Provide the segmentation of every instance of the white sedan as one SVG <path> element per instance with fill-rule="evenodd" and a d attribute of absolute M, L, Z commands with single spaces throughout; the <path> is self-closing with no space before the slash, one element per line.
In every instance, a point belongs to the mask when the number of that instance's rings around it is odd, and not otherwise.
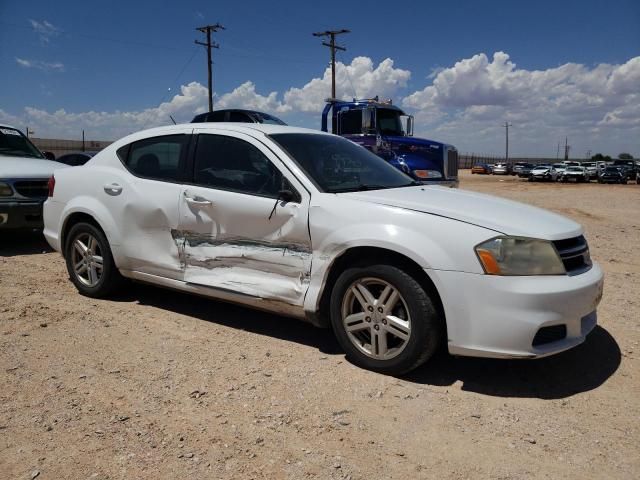
<path fill-rule="evenodd" d="M 345 139 L 317 131 L 284 126 L 222 124 L 178 125 L 139 132 L 113 143 L 83 166 L 57 171 L 44 209 L 45 235 L 51 246 L 63 254 L 71 279 L 81 294 L 93 297 L 107 297 L 128 278 L 304 319 L 320 327 L 331 327 L 349 358 L 359 366 L 394 375 L 409 371 L 429 359 L 440 345 L 457 355 L 510 358 L 534 358 L 553 354 L 580 344 L 596 324 L 596 308 L 602 295 L 603 272 L 590 258 L 582 227 L 569 219 L 533 207 L 468 191 L 421 185 L 365 149 Z"/>

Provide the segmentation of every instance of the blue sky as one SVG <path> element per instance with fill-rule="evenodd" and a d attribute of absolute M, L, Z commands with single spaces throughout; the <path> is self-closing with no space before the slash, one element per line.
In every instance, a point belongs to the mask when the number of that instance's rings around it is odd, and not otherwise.
<path fill-rule="evenodd" d="M 83 127 L 92 138 L 112 139 L 134 130 L 161 124 L 170 113 L 179 121 L 188 121 L 194 113 L 206 107 L 206 66 L 204 49 L 193 42 L 201 37 L 194 27 L 219 21 L 228 28 L 215 37 L 222 47 L 214 52 L 214 84 L 219 105 L 267 108 L 290 123 L 318 127 L 322 97 L 330 94 L 325 73 L 330 52 L 310 32 L 335 28 L 348 28 L 353 32 L 339 38 L 348 49 L 337 57 L 344 65 L 337 92 L 343 96 L 383 94 L 416 115 L 418 132 L 431 138 L 451 141 L 464 151 L 502 152 L 503 132 L 498 125 L 506 119 L 514 123 L 512 147 L 516 153 L 544 155 L 554 151 L 556 140 L 568 135 L 577 152 L 602 151 L 613 154 L 629 150 L 640 156 L 640 58 L 640 1 L 500 1 L 396 2 L 393 9 L 390 2 L 255 2 L 182 1 L 171 4 L 164 2 L 57 2 L 0 0 L 0 121 L 28 124 L 39 136 L 76 137 Z"/>

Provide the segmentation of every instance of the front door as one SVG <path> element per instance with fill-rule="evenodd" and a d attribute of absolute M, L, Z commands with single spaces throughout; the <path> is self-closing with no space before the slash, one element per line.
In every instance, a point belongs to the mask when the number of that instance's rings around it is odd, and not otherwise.
<path fill-rule="evenodd" d="M 181 196 L 179 235 L 183 244 L 184 281 L 273 301 L 301 306 L 308 286 L 311 264 L 311 246 L 308 225 L 309 194 L 274 154 L 259 141 L 247 135 L 222 130 L 216 135 L 209 128 L 206 133 L 199 133 L 196 137 L 192 185 L 186 185 Z M 278 199 L 279 191 L 290 190 L 294 199 L 287 202 Z"/>

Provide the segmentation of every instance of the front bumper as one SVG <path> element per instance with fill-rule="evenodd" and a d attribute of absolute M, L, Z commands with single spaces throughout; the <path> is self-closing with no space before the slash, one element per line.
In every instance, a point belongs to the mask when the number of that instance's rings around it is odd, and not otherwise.
<path fill-rule="evenodd" d="M 43 229 L 43 201 L 12 201 L 4 202 L 0 202 L 0 229 Z"/>
<path fill-rule="evenodd" d="M 582 343 L 597 323 L 596 309 L 602 296 L 603 286 L 603 272 L 595 261 L 592 268 L 583 274 L 572 276 L 553 276 L 505 277 L 477 274 L 427 270 L 442 297 L 447 323 L 449 353 L 457 355 L 498 358 L 538 358 L 558 353 Z M 566 326 L 566 336 L 543 343 L 533 342 L 541 328 L 559 325 Z"/>

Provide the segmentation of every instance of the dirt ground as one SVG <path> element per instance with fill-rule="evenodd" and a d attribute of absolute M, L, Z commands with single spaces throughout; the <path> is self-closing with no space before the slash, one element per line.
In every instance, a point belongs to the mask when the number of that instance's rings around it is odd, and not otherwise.
<path fill-rule="evenodd" d="M 62 258 L 36 236 L 0 234 L 0 479 L 10 479 L 257 478 L 280 479 L 422 479 L 530 479 L 640 478 L 640 186 L 533 184 L 511 178 L 463 174 L 461 188 L 486 192 L 544 207 L 568 216 L 585 225 L 593 257 L 603 265 L 606 275 L 604 298 L 599 309 L 599 325 L 580 348 L 536 362 L 455 358 L 443 354 L 407 377 L 394 378 L 358 369 L 345 360 L 331 333 L 297 321 L 148 286 L 135 285 L 117 299 L 98 301 L 80 296 L 68 280 Z"/>

